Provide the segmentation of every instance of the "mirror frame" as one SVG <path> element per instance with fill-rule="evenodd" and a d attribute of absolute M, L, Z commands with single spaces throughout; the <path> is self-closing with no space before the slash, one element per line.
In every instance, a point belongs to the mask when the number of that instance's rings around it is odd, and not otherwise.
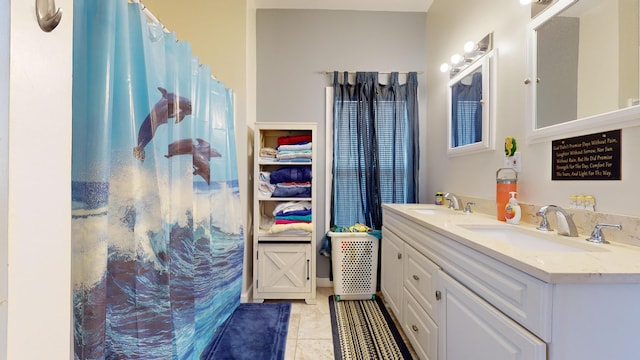
<path fill-rule="evenodd" d="M 537 115 L 536 110 L 537 99 L 535 81 L 532 80 L 537 78 L 537 30 L 541 25 L 580 0 L 560 0 L 531 20 L 527 28 L 528 40 L 527 69 L 531 77 L 525 80 L 527 99 L 526 109 L 527 119 L 527 129 L 526 138 L 528 143 L 536 143 L 606 131 L 636 126 L 640 126 L 640 106 L 637 105 L 573 120 L 541 128 L 536 128 Z"/>
<path fill-rule="evenodd" d="M 496 108 L 497 48 L 488 52 L 451 79 L 448 83 L 447 92 L 447 153 L 449 157 L 465 155 L 478 152 L 495 150 L 495 116 Z M 482 102 L 483 106 L 482 113 L 483 120 L 482 127 L 482 141 L 452 148 L 452 86 L 480 68 L 482 69 Z"/>

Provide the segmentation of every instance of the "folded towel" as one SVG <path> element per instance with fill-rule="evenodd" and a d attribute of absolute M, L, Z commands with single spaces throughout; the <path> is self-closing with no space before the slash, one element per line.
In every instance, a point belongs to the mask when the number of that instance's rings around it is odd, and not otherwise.
<path fill-rule="evenodd" d="M 306 222 L 311 222 L 312 220 L 312 215 L 288 215 L 282 216 L 276 215 L 276 221 L 281 220 L 291 221 Z"/>
<path fill-rule="evenodd" d="M 275 214 L 275 216 L 293 216 L 291 215 L 299 216 L 303 216 L 312 214 L 312 211 L 309 209 L 305 209 L 301 210 L 292 210 L 280 211 Z"/>
<path fill-rule="evenodd" d="M 312 150 L 312 144 L 313 143 L 309 142 L 304 144 L 282 145 L 278 146 L 277 149 L 279 152 L 286 151 Z"/>
<path fill-rule="evenodd" d="M 301 210 L 311 210 L 312 206 L 311 202 L 305 201 L 290 201 L 288 202 L 279 203 L 275 208 L 273 212 L 274 217 L 280 212 L 286 213 L 287 212 Z"/>
<path fill-rule="evenodd" d="M 309 142 L 311 142 L 312 138 L 311 135 L 298 135 L 294 136 L 288 136 L 280 137 L 277 139 L 277 143 L 279 146 L 282 145 L 301 144 Z"/>
<path fill-rule="evenodd" d="M 303 223 L 309 223 L 312 221 L 304 221 L 292 220 L 280 219 L 276 219 L 275 222 L 275 224 L 286 224 Z"/>
<path fill-rule="evenodd" d="M 271 197 L 279 197 L 283 198 L 290 197 L 307 198 L 311 197 L 311 187 L 276 187 Z"/>
<path fill-rule="evenodd" d="M 311 182 L 301 182 L 303 183 L 295 182 L 284 182 L 280 183 L 277 183 L 275 186 L 283 188 L 294 188 L 311 187 Z"/>
<path fill-rule="evenodd" d="M 312 152 L 310 149 L 308 150 L 278 150 L 277 154 L 311 154 Z"/>
<path fill-rule="evenodd" d="M 311 157 L 299 158 L 301 157 L 294 157 L 290 158 L 283 158 L 277 159 L 277 161 L 289 163 L 297 162 L 298 163 L 302 162 L 305 163 L 309 163 L 312 161 Z"/>
<path fill-rule="evenodd" d="M 273 224 L 269 230 L 269 233 L 279 233 L 287 231 L 296 230 L 301 230 L 307 232 L 312 232 L 313 230 L 313 224 L 311 223 L 293 223 L 289 224 Z"/>
<path fill-rule="evenodd" d="M 265 147 L 260 149 L 260 153 L 259 156 L 262 157 L 266 157 L 275 158 L 278 152 L 278 151 L 273 148 Z"/>
<path fill-rule="evenodd" d="M 286 152 L 288 153 L 278 153 L 276 157 L 279 160 L 287 160 L 300 158 L 307 159 L 311 159 L 313 154 L 309 153 L 308 153 Z"/>
<path fill-rule="evenodd" d="M 283 167 L 270 173 L 270 182 L 273 184 L 284 182 L 304 182 L 312 180 L 311 167 L 304 165 L 299 166 L 295 166 Z"/>
<path fill-rule="evenodd" d="M 260 194 L 261 195 L 266 198 L 267 198 L 271 197 L 276 187 L 275 185 L 268 183 L 264 181 L 260 181 L 259 184 L 258 190 Z"/>

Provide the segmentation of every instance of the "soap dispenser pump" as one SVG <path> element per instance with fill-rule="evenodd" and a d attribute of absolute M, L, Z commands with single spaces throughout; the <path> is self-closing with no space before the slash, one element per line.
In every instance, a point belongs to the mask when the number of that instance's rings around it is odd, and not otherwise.
<path fill-rule="evenodd" d="M 521 208 L 515 196 L 518 192 L 509 192 L 511 197 L 505 207 L 505 218 L 507 223 L 512 224 L 519 224 L 521 216 Z"/>

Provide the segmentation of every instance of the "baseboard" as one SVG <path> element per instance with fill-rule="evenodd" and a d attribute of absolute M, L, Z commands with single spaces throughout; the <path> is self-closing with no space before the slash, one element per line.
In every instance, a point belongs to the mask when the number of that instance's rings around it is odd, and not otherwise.
<path fill-rule="evenodd" d="M 319 287 L 333 287 L 333 282 L 328 278 L 316 278 L 316 286 Z"/>
<path fill-rule="evenodd" d="M 243 303 L 248 303 L 252 301 L 252 299 L 253 287 L 251 286 L 250 288 L 246 290 L 241 293 L 240 302 Z M 333 287 L 333 282 L 328 278 L 316 278 L 316 287 L 331 288 Z"/>
<path fill-rule="evenodd" d="M 243 303 L 247 303 L 251 302 L 252 297 L 253 287 L 252 286 L 248 289 L 246 290 L 241 293 L 240 302 Z"/>

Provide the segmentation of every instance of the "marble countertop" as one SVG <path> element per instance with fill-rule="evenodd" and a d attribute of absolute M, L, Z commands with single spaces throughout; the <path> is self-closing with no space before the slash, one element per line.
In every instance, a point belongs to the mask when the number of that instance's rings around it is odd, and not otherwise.
<path fill-rule="evenodd" d="M 556 232 L 546 233 L 535 229 L 535 225 L 526 223 L 512 225 L 498 220 L 493 216 L 478 213 L 466 214 L 461 211 L 454 211 L 444 206 L 425 204 L 384 204 L 383 209 L 401 216 L 519 270 L 548 283 L 640 283 L 640 248 L 622 243 L 596 244 L 586 241 L 590 234 L 581 234 L 577 237 L 560 236 Z M 483 230 L 503 230 L 513 235 L 500 238 Z M 521 235 L 521 242 L 517 237 Z"/>

